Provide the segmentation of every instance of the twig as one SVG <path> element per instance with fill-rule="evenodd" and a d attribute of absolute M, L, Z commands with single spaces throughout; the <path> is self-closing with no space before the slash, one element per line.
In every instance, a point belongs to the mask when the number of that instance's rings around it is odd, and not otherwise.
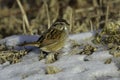
<path fill-rule="evenodd" d="M 100 10 L 98 8 L 96 11 L 98 16 L 96 17 L 96 21 L 97 25 L 96 23 L 96 29 L 95 30 L 99 28 L 101 26 L 99 24 L 101 15 L 100 12 Z"/>
<path fill-rule="evenodd" d="M 56 14 L 55 17 L 52 21 L 53 22 L 58 18 L 59 14 L 59 7 L 57 2 Z"/>
<path fill-rule="evenodd" d="M 21 0 L 16 0 L 22 13 L 25 23 L 27 28 L 31 35 L 32 33 L 33 35 L 32 30 L 30 27 L 27 16 L 24 10 L 20 1 Z"/>
<path fill-rule="evenodd" d="M 96 0 L 93 0 L 93 6 L 95 7 L 99 6 L 98 5 Z"/>
<path fill-rule="evenodd" d="M 84 12 L 91 11 L 95 9 L 95 7 L 90 7 L 88 8 L 84 8 L 76 9 L 75 12 L 76 13 Z"/>
<path fill-rule="evenodd" d="M 28 34 L 27 33 L 25 26 L 25 19 L 23 17 L 23 30 L 24 34 Z"/>
<path fill-rule="evenodd" d="M 93 30 L 93 24 L 91 20 L 90 21 L 91 33 Z"/>
<path fill-rule="evenodd" d="M 51 24 L 50 19 L 49 10 L 48 9 L 48 5 L 46 1 L 44 0 L 44 3 L 47 16 L 48 20 L 48 29 L 49 29 Z"/>
<path fill-rule="evenodd" d="M 109 5 L 107 5 L 106 13 L 105 22 L 105 27 L 107 25 L 109 13 Z"/>
<path fill-rule="evenodd" d="M 74 21 L 73 18 L 74 20 L 73 15 L 73 9 L 71 8 L 70 20 L 70 30 L 69 28 L 70 32 L 72 32 L 73 22 Z"/>

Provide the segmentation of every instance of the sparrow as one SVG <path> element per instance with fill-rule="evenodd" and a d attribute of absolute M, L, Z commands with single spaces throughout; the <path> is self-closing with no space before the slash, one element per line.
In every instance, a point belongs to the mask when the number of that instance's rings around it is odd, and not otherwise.
<path fill-rule="evenodd" d="M 47 31 L 43 32 L 38 40 L 33 42 L 25 43 L 19 45 L 22 46 L 34 46 L 39 47 L 42 51 L 49 52 L 56 52 L 62 48 L 65 44 L 66 41 L 68 37 L 69 31 L 68 33 L 68 29 L 69 25 L 67 21 L 63 19 L 57 19 L 51 26 Z"/>

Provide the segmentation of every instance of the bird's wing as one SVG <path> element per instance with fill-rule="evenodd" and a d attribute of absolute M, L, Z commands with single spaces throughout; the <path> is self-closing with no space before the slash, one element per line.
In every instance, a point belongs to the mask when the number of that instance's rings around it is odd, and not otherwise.
<path fill-rule="evenodd" d="M 44 47 L 44 46 L 52 44 L 57 42 L 60 38 L 61 31 L 57 29 L 53 28 L 50 28 L 47 32 L 43 33 L 43 35 L 39 38 L 37 42 L 41 43 L 40 44 L 40 47 Z"/>

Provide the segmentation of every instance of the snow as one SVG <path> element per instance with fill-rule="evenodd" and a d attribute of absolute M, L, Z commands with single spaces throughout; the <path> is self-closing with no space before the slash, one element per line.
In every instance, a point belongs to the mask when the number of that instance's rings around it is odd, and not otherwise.
<path fill-rule="evenodd" d="M 109 54 L 109 51 L 102 51 L 98 52 L 94 52 L 93 55 L 88 56 L 87 55 L 85 59 L 90 60 L 96 60 L 97 62 L 97 60 L 101 61 L 99 60 L 103 61 L 109 58 L 112 58 L 112 55 Z"/>
<path fill-rule="evenodd" d="M 60 58 L 60 59 L 53 63 L 49 64 L 45 64 L 45 59 L 44 59 L 40 61 L 38 59 L 39 53 L 40 55 L 40 50 L 37 48 L 30 47 L 33 48 L 31 52 L 22 58 L 22 61 L 18 63 L 10 65 L 9 63 L 5 63 L 0 65 L 0 80 L 120 80 L 120 71 L 118 71 L 118 66 L 120 66 L 120 58 L 114 59 L 113 58 L 113 62 L 110 64 L 104 64 L 104 61 L 107 59 L 112 57 L 109 53 L 109 52 L 105 50 L 105 51 L 94 52 L 93 54 L 89 56 L 83 55 L 73 54 L 75 55 L 69 55 L 69 51 L 70 49 L 71 43 L 66 43 L 66 44 L 63 50 L 63 54 Z M 36 41 L 39 37 L 39 36 L 21 35 L 14 35 L 1 40 L 0 39 L 0 44 L 5 44 L 9 48 L 13 46 L 14 46 L 15 49 L 24 49 L 19 47 L 17 46 L 16 48 L 16 45 L 22 43 L 26 41 L 27 42 Z M 86 33 L 71 35 L 70 34 L 69 39 L 74 40 L 80 43 L 86 40 L 86 39 L 90 39 L 93 35 L 93 33 L 92 32 L 88 32 Z M 45 74 L 45 70 L 47 66 L 55 66 L 61 69 L 62 71 L 55 74 Z M 88 59 L 88 61 L 84 61 L 84 59 Z"/>

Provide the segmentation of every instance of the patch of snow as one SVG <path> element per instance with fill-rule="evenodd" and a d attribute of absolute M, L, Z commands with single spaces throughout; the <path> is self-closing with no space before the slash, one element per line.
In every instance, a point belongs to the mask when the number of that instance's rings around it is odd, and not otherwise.
<path fill-rule="evenodd" d="M 105 60 L 104 61 L 109 58 L 112 58 L 112 55 L 109 54 L 109 51 L 98 51 L 100 52 L 95 52 L 91 55 L 90 56 L 86 56 L 86 58 L 84 59 L 91 60 L 103 60 L 101 61 Z"/>
<path fill-rule="evenodd" d="M 104 64 L 104 60 L 111 57 L 111 55 L 106 51 L 95 52 L 91 55 L 86 57 L 86 55 L 69 55 L 69 51 L 70 49 L 71 43 L 67 43 L 64 48 L 63 50 L 63 54 L 67 54 L 61 56 L 60 59 L 53 63 L 49 64 L 45 64 L 45 59 L 41 60 L 40 62 L 38 59 L 38 55 L 40 54 L 40 50 L 38 48 L 32 47 L 32 51 L 27 54 L 27 55 L 23 57 L 22 62 L 21 62 L 14 64 L 11 65 L 7 63 L 0 65 L 0 80 L 103 80 L 120 80 L 120 71 L 118 71 L 118 68 L 115 63 L 119 61 L 119 59 L 110 64 Z M 36 36 L 20 35 L 14 35 L 16 36 L 11 36 L 4 39 L 0 40 L 0 44 L 6 44 L 6 46 L 15 46 L 16 48 L 16 45 L 25 42 L 30 42 L 35 41 L 40 37 Z M 80 34 L 70 35 L 69 38 L 78 42 L 84 42 L 84 40 L 91 38 L 93 35 L 93 33 L 89 32 L 88 33 L 84 33 Z M 47 66 L 55 66 L 61 69 L 62 71 L 58 73 L 54 74 L 45 74 L 45 70 Z M 89 61 L 84 61 L 85 57 L 89 59 Z M 18 47 L 17 48 L 18 50 Z"/>

